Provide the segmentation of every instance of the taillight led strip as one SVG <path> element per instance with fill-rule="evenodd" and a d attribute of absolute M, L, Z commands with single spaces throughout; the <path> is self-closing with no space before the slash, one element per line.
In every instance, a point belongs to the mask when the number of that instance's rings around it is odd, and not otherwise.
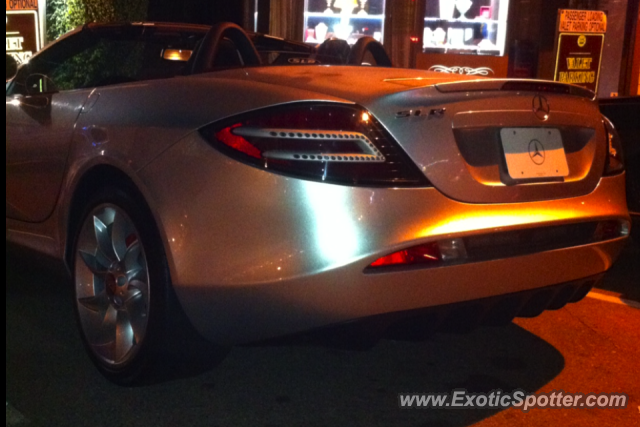
<path fill-rule="evenodd" d="M 384 163 L 386 158 L 366 135 L 356 132 L 332 131 L 305 130 L 295 129 L 278 129 L 247 127 L 242 126 L 233 128 L 232 134 L 236 136 L 252 138 L 277 139 L 286 139 L 303 141 L 350 141 L 357 145 L 361 152 L 357 153 L 318 153 L 314 151 L 299 150 L 295 151 L 267 151 L 262 154 L 266 158 L 298 161 L 319 162 L 341 162 L 364 163 Z"/>

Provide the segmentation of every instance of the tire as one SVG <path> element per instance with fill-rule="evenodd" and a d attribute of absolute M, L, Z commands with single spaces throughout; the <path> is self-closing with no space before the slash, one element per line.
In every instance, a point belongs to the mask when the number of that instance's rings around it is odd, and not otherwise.
<path fill-rule="evenodd" d="M 106 187 L 94 193 L 89 199 L 79 217 L 78 228 L 74 234 L 71 266 L 74 288 L 74 304 L 78 325 L 87 353 L 100 372 L 113 383 L 128 386 L 157 381 L 156 375 L 166 376 L 169 371 L 167 365 L 188 351 L 189 345 L 197 343 L 199 355 L 217 347 L 204 343 L 187 320 L 174 294 L 163 244 L 150 211 L 137 191 L 124 187 Z"/>

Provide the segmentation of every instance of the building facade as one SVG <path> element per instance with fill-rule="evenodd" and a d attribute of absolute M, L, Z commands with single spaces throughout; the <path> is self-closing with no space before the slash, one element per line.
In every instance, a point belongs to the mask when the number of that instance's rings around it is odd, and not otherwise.
<path fill-rule="evenodd" d="M 332 37 L 343 38 L 354 44 L 360 36 L 371 36 L 382 42 L 396 66 L 429 69 L 444 72 L 466 73 L 480 76 L 553 79 L 557 77 L 559 28 L 559 11 L 566 9 L 585 11 L 602 11 L 606 17 L 606 31 L 599 62 L 598 94 L 600 98 L 638 94 L 640 90 L 640 40 L 638 0 L 232 0 L 186 0 L 179 2 L 164 0 L 149 0 L 147 19 L 155 21 L 176 21 L 209 24 L 225 21 L 235 22 L 250 30 L 315 44 Z M 21 62 L 47 43 L 47 17 L 56 12 L 54 7 L 64 7 L 68 0 L 7 0 L 7 52 Z"/>
<path fill-rule="evenodd" d="M 373 36 L 381 40 L 397 66 L 422 68 L 448 72 L 468 73 L 481 76 L 554 79 L 558 61 L 559 11 L 566 9 L 584 11 L 601 11 L 606 17 L 606 30 L 600 58 L 597 62 L 599 71 L 597 88 L 599 98 L 637 94 L 637 36 L 638 0 L 365 0 L 259 0 L 269 3 L 269 31 L 275 35 L 314 43 L 330 37 L 341 37 L 353 42 L 363 35 Z M 256 15 L 265 14 L 265 8 L 257 10 L 257 0 L 252 10 Z"/>

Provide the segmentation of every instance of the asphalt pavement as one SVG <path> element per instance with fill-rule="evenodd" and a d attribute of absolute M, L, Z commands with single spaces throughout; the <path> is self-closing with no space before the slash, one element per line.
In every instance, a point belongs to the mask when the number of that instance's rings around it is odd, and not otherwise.
<path fill-rule="evenodd" d="M 194 371 L 176 365 L 165 381 L 139 388 L 119 388 L 107 382 L 95 371 L 83 351 L 73 318 L 68 280 L 44 261 L 7 246 L 6 270 L 6 372 L 7 426 L 176 427 L 389 427 L 540 426 L 613 427 L 640 426 L 640 316 L 639 269 L 640 247 L 631 243 L 600 289 L 580 303 L 531 319 L 521 319 L 504 328 L 483 328 L 466 335 L 439 334 L 425 342 L 385 341 L 366 351 L 347 350 L 326 345 L 269 345 L 235 348 L 219 366 Z M 474 392 L 523 389 L 532 392 L 562 391 L 577 393 L 627 393 L 632 401 L 627 409 L 535 409 L 527 413 L 517 410 L 400 410 L 398 403 L 398 393 L 450 392 L 461 388 Z"/>

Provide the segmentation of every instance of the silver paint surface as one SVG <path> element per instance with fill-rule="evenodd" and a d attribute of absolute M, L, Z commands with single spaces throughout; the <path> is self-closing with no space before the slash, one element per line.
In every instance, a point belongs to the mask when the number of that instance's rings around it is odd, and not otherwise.
<path fill-rule="evenodd" d="M 70 203 L 80 179 L 95 166 L 108 165 L 129 176 L 150 206 L 164 242 L 174 286 L 188 317 L 204 336 L 219 343 L 247 342 L 358 319 L 367 316 L 469 300 L 542 287 L 586 277 L 609 269 L 623 247 L 625 239 L 501 260 L 442 268 L 369 275 L 362 271 L 376 259 L 397 250 L 438 239 L 603 219 L 628 219 L 623 175 L 601 178 L 605 159 L 604 134 L 596 104 L 585 98 L 550 95 L 551 117 L 545 126 L 578 125 L 592 128 L 595 134 L 577 161 L 581 169 L 566 182 L 508 186 L 491 179 L 493 171 L 476 171 L 465 162 L 456 144 L 453 131 L 481 126 L 541 126 L 530 107 L 535 93 L 487 91 L 443 93 L 433 86 L 460 78 L 414 70 L 339 67 L 273 67 L 226 71 L 204 75 L 100 88 L 72 96 L 52 117 L 72 112 L 78 116 L 56 134 L 36 126 L 32 144 L 14 145 L 25 139 L 7 99 L 7 180 L 21 158 L 40 162 L 44 141 L 54 136 L 61 141 L 47 147 L 53 151 L 43 157 L 55 163 L 40 205 L 26 194 L 11 201 L 7 195 L 7 240 L 62 258 L 69 242 L 68 223 Z M 239 163 L 216 151 L 196 130 L 219 120 L 265 107 L 309 100 L 358 104 L 368 109 L 388 130 L 436 188 L 408 189 L 355 188 L 289 178 Z M 398 111 L 439 111 L 439 114 L 397 118 Z M 25 182 L 36 184 L 42 180 L 25 172 Z M 29 217 L 20 203 L 33 210 Z"/>

